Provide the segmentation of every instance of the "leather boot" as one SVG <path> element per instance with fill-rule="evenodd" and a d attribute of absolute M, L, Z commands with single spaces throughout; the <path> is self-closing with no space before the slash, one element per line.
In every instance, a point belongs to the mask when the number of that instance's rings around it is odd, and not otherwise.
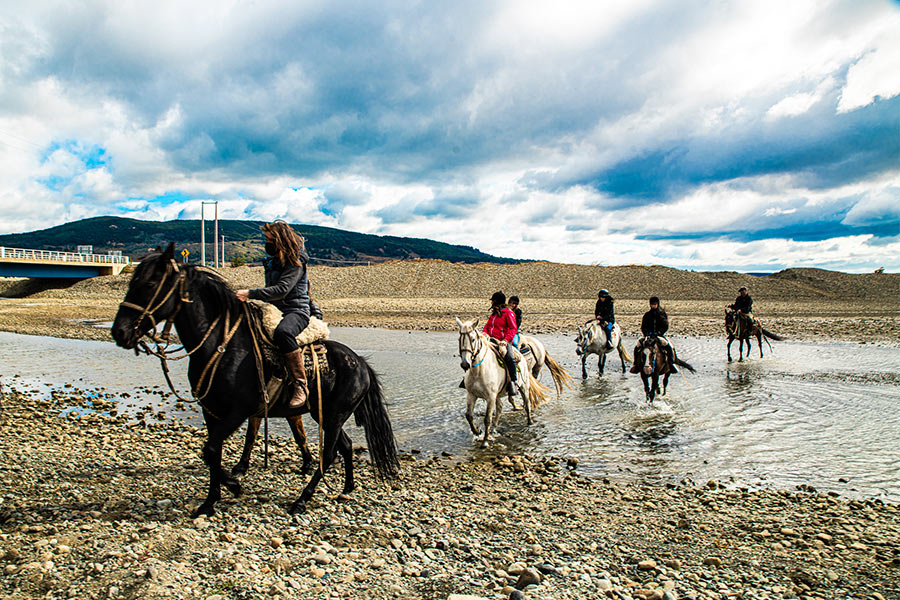
<path fill-rule="evenodd" d="M 302 358 L 302 351 L 299 349 L 294 351 L 284 354 L 284 360 L 290 374 L 294 381 L 294 391 L 288 405 L 291 408 L 300 408 L 304 406 L 306 402 L 308 394 L 307 385 L 307 380 L 304 362 Z"/>
<path fill-rule="evenodd" d="M 670 344 L 666 344 L 665 349 L 669 363 L 669 371 L 672 375 L 678 372 L 675 365 L 675 359 L 674 350 Z"/>

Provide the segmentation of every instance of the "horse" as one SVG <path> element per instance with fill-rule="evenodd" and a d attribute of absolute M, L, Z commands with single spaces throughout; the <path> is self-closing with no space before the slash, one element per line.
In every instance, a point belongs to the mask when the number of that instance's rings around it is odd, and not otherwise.
<path fill-rule="evenodd" d="M 730 346 L 736 338 L 739 342 L 739 361 L 743 361 L 743 347 L 745 340 L 749 359 L 752 349 L 750 336 L 755 336 L 757 339 L 761 359 L 763 356 L 762 346 L 761 344 L 764 337 L 771 351 L 772 349 L 769 339 L 779 341 L 784 338 L 763 328 L 760 319 L 753 318 L 751 325 L 748 327 L 744 319 L 737 319 L 735 311 L 726 309 L 725 312 L 725 330 L 728 337 L 727 342 L 727 356 L 728 362 L 732 362 L 732 357 L 730 351 Z"/>
<path fill-rule="evenodd" d="M 671 369 L 667 354 L 655 336 L 648 336 L 639 347 L 643 361 L 643 366 L 640 374 L 642 380 L 647 401 L 651 404 L 657 394 L 665 396 Z M 695 369 L 691 365 L 675 356 L 674 363 L 695 373 Z M 659 381 L 660 374 L 663 376 L 662 388 L 660 388 Z"/>
<path fill-rule="evenodd" d="M 531 372 L 535 379 L 539 379 L 544 366 L 546 366 L 551 376 L 558 397 L 560 396 L 564 387 L 571 387 L 572 376 L 556 361 L 550 356 L 542 342 L 533 336 L 525 335 L 520 335 L 520 348 L 531 368 Z"/>
<path fill-rule="evenodd" d="M 225 281 L 212 270 L 176 263 L 173 243 L 164 251 L 156 251 L 143 258 L 135 270 L 111 328 L 112 337 L 120 347 L 159 356 L 165 366 L 166 352 L 151 351 L 142 338 L 159 339 L 155 333 L 157 323 L 166 322 L 163 339 L 173 324 L 189 359 L 188 376 L 196 401 L 201 405 L 207 432 L 202 454 L 210 473 L 208 494 L 192 516 L 212 515 L 223 484 L 235 497 L 241 494 L 241 482 L 222 468 L 222 447 L 224 442 L 248 418 L 261 416 L 265 407 L 265 384 L 279 367 L 260 357 L 256 327 L 258 319 L 250 306 L 240 301 Z M 342 427 L 352 413 L 357 425 L 364 427 L 366 439 L 377 477 L 389 479 L 398 477 L 399 463 L 396 446 L 379 379 L 369 364 L 345 345 L 331 340 L 324 340 L 326 367 L 318 375 L 319 382 L 312 378 L 307 406 L 293 409 L 286 404 L 293 384 L 283 386 L 281 394 L 270 402 L 265 414 L 275 417 L 295 417 L 310 411 L 322 430 L 320 465 L 300 495 L 289 508 L 291 513 L 303 512 L 325 472 L 340 452 L 343 459 L 345 474 L 342 495 L 347 496 L 354 488 L 352 442 Z"/>
<path fill-rule="evenodd" d="M 487 404 L 484 420 L 484 429 L 481 448 L 487 448 L 491 427 L 496 427 L 502 412 L 500 397 L 506 390 L 507 378 L 506 368 L 501 358 L 496 355 L 487 336 L 476 329 L 478 318 L 464 323 L 457 316 L 456 320 L 459 330 L 459 350 L 461 361 L 460 366 L 465 372 L 463 383 L 467 393 L 467 407 L 465 415 L 473 435 L 478 436 L 483 434 L 474 423 L 474 406 L 477 398 L 484 398 Z M 539 383 L 527 365 L 527 361 L 521 353 L 517 353 L 516 362 L 521 376 L 518 380 L 519 393 L 522 397 L 525 408 L 527 424 L 531 425 L 533 421 L 532 412 L 545 401 L 549 390 Z"/>
<path fill-rule="evenodd" d="M 240 459 L 231 470 L 231 475 L 236 478 L 246 474 L 249 468 L 251 455 L 263 417 L 253 416 L 248 419 L 244 447 Z M 301 415 L 294 415 L 285 417 L 291 430 L 294 439 L 301 452 L 302 459 L 301 474 L 306 476 L 310 472 L 313 458 L 307 443 L 307 438 Z"/>
<path fill-rule="evenodd" d="M 588 354 L 598 354 L 598 378 L 603 375 L 607 358 L 606 355 L 616 349 L 621 361 L 622 372 L 625 373 L 626 369 L 625 362 L 634 362 L 626 350 L 622 341 L 621 330 L 618 323 L 613 323 L 612 336 L 612 347 L 607 346 L 607 333 L 594 319 L 584 322 L 587 327 L 581 326 L 577 327 L 578 334 L 575 339 L 577 345 L 576 354 L 582 358 L 582 378 L 587 379 L 586 361 Z"/>

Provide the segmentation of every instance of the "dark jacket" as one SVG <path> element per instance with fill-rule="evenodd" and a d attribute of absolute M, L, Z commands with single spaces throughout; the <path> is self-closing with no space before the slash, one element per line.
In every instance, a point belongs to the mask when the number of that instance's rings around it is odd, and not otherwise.
<path fill-rule="evenodd" d="M 748 294 L 745 296 L 738 296 L 735 301 L 731 306 L 732 309 L 737 310 L 741 310 L 743 314 L 752 313 L 752 307 L 753 301 L 750 295 Z"/>
<path fill-rule="evenodd" d="M 308 292 L 309 286 L 306 266 L 307 256 L 304 252 L 301 257 L 303 264 L 299 266 L 283 266 L 276 257 L 268 257 L 263 261 L 266 287 L 249 290 L 249 298 L 269 302 L 276 306 L 283 314 L 290 313 L 300 313 L 308 318 L 310 314 L 310 302 Z"/>
<path fill-rule="evenodd" d="M 643 316 L 641 326 L 641 330 L 644 336 L 653 334 L 662 335 L 667 332 L 669 325 L 667 315 L 664 309 L 660 308 L 648 310 Z"/>
<path fill-rule="evenodd" d="M 517 331 L 521 326 L 522 321 L 523 317 L 522 315 L 522 311 L 520 308 L 516 307 L 515 309 L 511 309 L 515 315 L 516 321 Z"/>
<path fill-rule="evenodd" d="M 309 303 L 311 316 L 315 317 L 321 320 L 324 320 L 324 315 L 320 307 L 311 299 L 310 299 Z"/>
<path fill-rule="evenodd" d="M 597 300 L 595 307 L 595 317 L 599 317 L 603 320 L 611 324 L 615 323 L 614 308 L 614 303 L 611 297 L 605 301 Z"/>

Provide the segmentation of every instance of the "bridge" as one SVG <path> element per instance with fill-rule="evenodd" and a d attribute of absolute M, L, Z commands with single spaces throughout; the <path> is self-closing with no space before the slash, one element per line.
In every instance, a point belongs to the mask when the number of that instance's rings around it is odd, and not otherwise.
<path fill-rule="evenodd" d="M 12 248 L 0 246 L 0 276 L 7 277 L 51 278 L 68 278 L 81 279 L 103 275 L 119 274 L 131 261 L 127 256 L 78 253 L 42 250 Z"/>

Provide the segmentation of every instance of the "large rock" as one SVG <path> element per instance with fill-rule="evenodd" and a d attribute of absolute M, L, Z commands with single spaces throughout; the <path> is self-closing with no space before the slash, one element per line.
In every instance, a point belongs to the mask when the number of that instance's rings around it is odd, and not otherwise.
<path fill-rule="evenodd" d="M 529 585 L 536 585 L 541 583 L 542 577 L 539 572 L 531 568 L 526 568 L 520 574 L 516 582 L 515 587 L 520 590 L 524 589 Z"/>

